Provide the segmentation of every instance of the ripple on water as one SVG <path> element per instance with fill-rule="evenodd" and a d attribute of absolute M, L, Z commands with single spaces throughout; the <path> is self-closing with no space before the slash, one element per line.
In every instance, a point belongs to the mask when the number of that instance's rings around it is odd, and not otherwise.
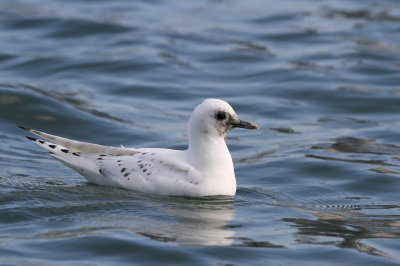
<path fill-rule="evenodd" d="M 81 1 L 16 0 L 0 2 L 0 255 L 0 264 L 40 265 L 53 264 L 177 264 L 198 265 L 297 264 L 301 261 L 319 265 L 329 264 L 376 265 L 396 263 L 399 256 L 399 126 L 399 6 L 396 1 L 347 1 L 333 2 L 304 0 L 279 2 L 241 1 Z M 24 140 L 24 133 L 16 125 L 22 125 L 69 138 L 115 146 L 186 148 L 186 124 L 193 107 L 207 97 L 223 98 L 230 102 L 241 118 L 260 124 L 261 130 L 253 132 L 233 130 L 227 139 L 235 165 L 238 188 L 236 197 L 189 198 L 152 196 L 124 190 L 94 185 Z"/>

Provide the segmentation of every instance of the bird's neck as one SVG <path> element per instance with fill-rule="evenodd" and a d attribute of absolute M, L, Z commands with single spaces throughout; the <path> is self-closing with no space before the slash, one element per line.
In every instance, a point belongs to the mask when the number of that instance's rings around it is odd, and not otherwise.
<path fill-rule="evenodd" d="M 227 167 L 227 169 L 233 168 L 232 159 L 228 148 L 225 141 L 224 137 L 213 137 L 206 135 L 201 135 L 191 134 L 189 141 L 188 153 L 190 158 L 187 158 L 197 167 L 205 167 L 218 166 Z M 190 159 L 193 158 L 193 160 Z"/>
<path fill-rule="evenodd" d="M 200 172 L 203 179 L 203 186 L 207 190 L 206 195 L 234 195 L 236 191 L 236 181 L 232 159 L 228 148 L 225 141 L 224 136 L 219 136 L 208 134 L 204 131 L 198 130 L 191 130 L 194 129 L 190 126 L 188 131 L 189 141 L 189 145 L 188 150 L 185 151 L 186 160 L 196 169 Z"/>

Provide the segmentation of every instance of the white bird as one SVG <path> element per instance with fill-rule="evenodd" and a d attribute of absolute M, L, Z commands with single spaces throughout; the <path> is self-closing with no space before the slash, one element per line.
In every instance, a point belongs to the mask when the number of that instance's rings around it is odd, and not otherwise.
<path fill-rule="evenodd" d="M 47 140 L 28 137 L 27 138 L 42 147 L 50 151 L 50 155 L 81 174 L 89 181 L 97 184 L 118 187 L 141 192 L 154 194 L 197 197 L 215 195 L 236 195 L 236 181 L 232 159 L 224 138 L 230 130 L 236 127 L 250 129 L 258 129 L 257 125 L 239 119 L 232 107 L 225 101 L 217 99 L 207 99 L 195 108 L 189 120 L 188 131 L 189 144 L 187 150 L 177 150 L 157 148 L 119 148 L 94 144 L 67 139 L 24 127 L 20 127 Z"/>

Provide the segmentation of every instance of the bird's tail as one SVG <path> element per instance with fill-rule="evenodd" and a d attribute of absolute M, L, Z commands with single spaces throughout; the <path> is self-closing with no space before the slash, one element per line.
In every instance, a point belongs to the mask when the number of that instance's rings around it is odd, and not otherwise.
<path fill-rule="evenodd" d="M 36 130 L 21 126 L 19 127 L 29 132 L 45 139 L 59 145 L 64 147 L 66 149 L 70 150 L 74 152 L 80 152 L 88 154 L 97 153 L 97 154 L 116 155 L 129 155 L 137 152 L 130 149 L 113 147 L 111 146 L 106 146 L 95 144 L 84 142 L 77 141 L 57 136 L 46 133 Z"/>
<path fill-rule="evenodd" d="M 50 155 L 69 167 L 73 169 L 86 177 L 89 176 L 98 175 L 98 167 L 95 163 L 91 158 L 86 156 L 80 152 L 73 151 L 61 145 L 60 145 L 40 139 L 27 136 L 28 139 L 33 142 L 45 149 L 49 151 L 49 155 Z"/>

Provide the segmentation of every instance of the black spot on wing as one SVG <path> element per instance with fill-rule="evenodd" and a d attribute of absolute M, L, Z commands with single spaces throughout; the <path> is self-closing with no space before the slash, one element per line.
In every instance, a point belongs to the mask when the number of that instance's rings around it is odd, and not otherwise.
<path fill-rule="evenodd" d="M 130 173 L 126 173 L 125 175 L 124 173 L 124 177 L 128 177 L 126 176 L 130 175 Z"/>
<path fill-rule="evenodd" d="M 67 149 L 61 149 L 62 152 L 67 153 L 70 151 Z"/>
<path fill-rule="evenodd" d="M 56 145 L 48 145 L 50 148 L 55 149 L 56 147 Z"/>
<path fill-rule="evenodd" d="M 126 169 L 127 168 L 122 168 L 121 171 L 121 173 L 125 171 Z"/>
<path fill-rule="evenodd" d="M 26 136 L 26 138 L 32 141 L 37 141 L 37 139 L 29 136 Z"/>
<path fill-rule="evenodd" d="M 80 156 L 78 153 L 74 152 L 72 154 L 76 156 Z"/>
<path fill-rule="evenodd" d="M 46 142 L 42 140 L 37 140 L 40 142 L 38 143 L 44 144 Z"/>

